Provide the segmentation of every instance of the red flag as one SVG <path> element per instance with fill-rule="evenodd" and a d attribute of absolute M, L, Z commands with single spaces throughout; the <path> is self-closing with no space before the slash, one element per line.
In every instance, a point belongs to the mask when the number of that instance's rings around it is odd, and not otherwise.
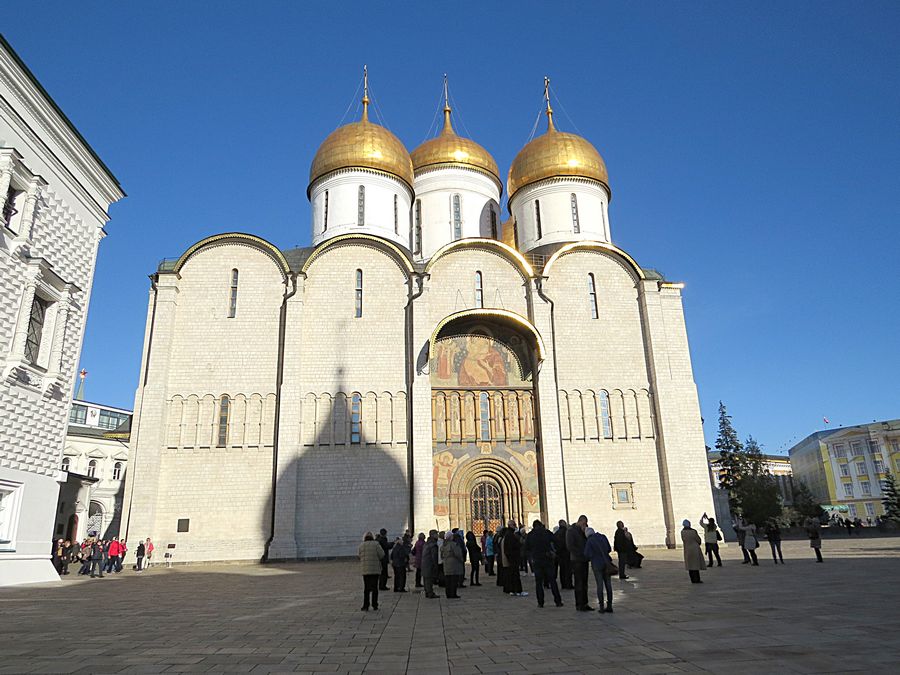
<path fill-rule="evenodd" d="M 828 418 L 827 417 L 823 417 L 823 420 L 825 424 L 830 424 L 830 422 Z"/>

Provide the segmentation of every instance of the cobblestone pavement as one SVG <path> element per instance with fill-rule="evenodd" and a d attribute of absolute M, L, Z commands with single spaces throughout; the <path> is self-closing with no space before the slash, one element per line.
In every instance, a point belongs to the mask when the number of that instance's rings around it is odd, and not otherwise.
<path fill-rule="evenodd" d="M 816 564 L 806 542 L 784 542 L 787 565 L 774 566 L 763 543 L 760 567 L 739 564 L 739 553 L 733 546 L 725 550 L 725 566 L 704 572 L 704 585 L 690 585 L 678 551 L 647 550 L 645 565 L 626 581 L 615 580 L 615 614 L 576 613 L 570 590 L 564 596 L 565 608 L 537 608 L 530 575 L 525 580 L 528 598 L 503 596 L 490 578 L 483 577 L 484 586 L 462 589 L 460 602 L 425 599 L 421 593 L 382 593 L 380 611 L 360 612 L 361 579 L 353 562 L 320 562 L 270 566 L 218 565 L 155 569 L 139 575 L 130 571 L 102 579 L 68 577 L 61 583 L 0 589 L 0 673 L 133 672 L 253 672 L 578 673 L 601 672 L 655 673 L 697 671 L 745 673 L 897 672 L 900 657 L 900 538 L 824 539 L 825 564 Z"/>

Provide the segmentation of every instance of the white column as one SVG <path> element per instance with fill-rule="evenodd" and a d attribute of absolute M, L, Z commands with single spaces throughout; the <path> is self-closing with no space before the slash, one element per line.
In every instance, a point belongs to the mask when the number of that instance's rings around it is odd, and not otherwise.
<path fill-rule="evenodd" d="M 40 176 L 34 176 L 29 183 L 23 207 L 19 230 L 17 238 L 22 239 L 31 239 L 32 235 L 36 212 L 36 206 L 41 194 L 41 188 L 46 184 Z"/>
<path fill-rule="evenodd" d="M 35 269 L 26 279 L 25 285 L 18 314 L 18 318 L 12 344 L 11 354 L 14 359 L 24 360 L 24 354 L 31 312 L 37 286 L 40 281 L 41 277 L 40 273 Z"/>

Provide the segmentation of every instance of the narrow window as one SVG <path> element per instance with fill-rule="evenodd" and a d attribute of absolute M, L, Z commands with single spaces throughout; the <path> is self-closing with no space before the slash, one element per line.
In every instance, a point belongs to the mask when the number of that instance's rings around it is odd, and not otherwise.
<path fill-rule="evenodd" d="M 87 473 L 88 477 L 94 478 L 96 477 L 98 464 L 96 460 L 90 460 Z"/>
<path fill-rule="evenodd" d="M 239 273 L 237 269 L 233 269 L 231 276 L 230 297 L 228 318 L 236 318 L 236 308 L 238 289 L 238 283 Z"/>
<path fill-rule="evenodd" d="M 120 462 L 115 462 L 113 470 L 113 480 L 121 480 L 122 476 L 122 472 L 123 464 Z"/>
<path fill-rule="evenodd" d="M 496 239 L 498 235 L 497 228 L 497 215 L 493 208 L 491 208 L 490 213 L 491 235 L 492 238 Z"/>
<path fill-rule="evenodd" d="M 68 457 L 64 457 L 62 461 L 61 468 L 64 471 L 69 471 L 70 463 L 70 458 Z"/>
<path fill-rule="evenodd" d="M 10 186 L 7 193 L 5 202 L 3 207 L 2 216 L 3 225 L 9 228 L 11 228 L 13 216 L 19 211 L 15 208 L 18 191 L 14 187 Z"/>
<path fill-rule="evenodd" d="M 329 199 L 329 191 L 326 189 L 324 199 L 324 211 L 323 232 L 327 230 L 328 224 Z"/>
<path fill-rule="evenodd" d="M 541 215 L 540 204 L 539 200 L 535 200 L 534 204 L 535 212 L 535 219 L 537 239 L 542 238 L 542 224 Z"/>
<path fill-rule="evenodd" d="M 483 279 L 481 271 L 476 271 L 475 278 L 475 308 L 483 308 Z"/>
<path fill-rule="evenodd" d="M 415 207 L 415 217 L 414 240 L 414 253 L 421 254 L 422 250 L 422 209 L 421 200 L 416 200 Z"/>
<path fill-rule="evenodd" d="M 453 233 L 454 240 L 458 240 L 462 237 L 461 224 L 461 203 L 459 194 L 454 194 L 452 199 Z"/>
<path fill-rule="evenodd" d="M 362 318 L 363 302 L 363 273 L 361 269 L 356 269 L 356 276 L 355 299 L 355 318 Z"/>
<path fill-rule="evenodd" d="M 485 441 L 491 441 L 490 415 L 490 400 L 487 392 L 481 392 L 480 397 L 480 440 Z"/>
<path fill-rule="evenodd" d="M 578 213 L 577 198 L 575 192 L 570 195 L 570 196 L 573 226 L 574 233 L 580 233 L 580 227 Z"/>
<path fill-rule="evenodd" d="M 393 201 L 394 215 L 394 222 L 395 234 L 399 234 L 398 206 L 398 196 L 394 195 Z"/>
<path fill-rule="evenodd" d="M 600 393 L 600 407 L 601 423 L 603 435 L 604 438 L 612 438 L 612 429 L 610 413 L 609 398 L 609 394 L 605 390 Z"/>
<path fill-rule="evenodd" d="M 596 289 L 594 275 L 590 273 L 588 274 L 589 288 L 589 294 L 591 313 L 591 319 L 598 319 L 598 311 Z"/>
<path fill-rule="evenodd" d="M 358 189 L 358 218 L 357 222 L 358 226 L 363 226 L 365 222 L 365 186 L 360 185 Z"/>
<path fill-rule="evenodd" d="M 38 359 L 47 309 L 51 306 L 49 301 L 35 295 L 33 301 L 27 332 L 25 348 L 25 356 L 26 360 L 35 365 Z"/>
<path fill-rule="evenodd" d="M 230 409 L 230 398 L 226 395 L 221 398 L 218 422 L 217 447 L 225 447 L 227 443 L 229 417 Z"/>
<path fill-rule="evenodd" d="M 350 438 L 351 444 L 359 444 L 361 441 L 361 396 L 358 394 L 353 394 L 351 400 L 351 419 Z"/>

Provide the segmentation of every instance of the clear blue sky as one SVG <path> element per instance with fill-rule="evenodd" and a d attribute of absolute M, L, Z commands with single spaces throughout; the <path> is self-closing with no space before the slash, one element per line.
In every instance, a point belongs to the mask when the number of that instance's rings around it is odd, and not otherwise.
<path fill-rule="evenodd" d="M 900 2 L 610 3 L 412 3 L 255 2 L 32 3 L 2 28 L 10 42 L 120 180 L 129 196 L 115 207 L 100 253 L 81 364 L 88 369 L 87 399 L 131 407 L 137 380 L 150 274 L 162 257 L 175 257 L 199 238 L 230 229 L 253 232 L 284 248 L 309 243 L 308 168 L 316 148 L 343 116 L 367 62 L 375 96 L 389 127 L 412 149 L 423 140 L 435 113 L 443 72 L 448 72 L 458 112 L 470 134 L 493 153 L 503 172 L 528 138 L 540 105 L 542 78 L 547 73 L 560 100 L 558 126 L 587 136 L 605 157 L 611 178 L 613 239 L 640 262 L 686 284 L 685 307 L 708 442 L 715 438 L 717 402 L 724 399 L 742 438 L 752 433 L 772 453 L 822 426 L 822 416 L 843 425 L 900 416 L 900 85 Z"/>

